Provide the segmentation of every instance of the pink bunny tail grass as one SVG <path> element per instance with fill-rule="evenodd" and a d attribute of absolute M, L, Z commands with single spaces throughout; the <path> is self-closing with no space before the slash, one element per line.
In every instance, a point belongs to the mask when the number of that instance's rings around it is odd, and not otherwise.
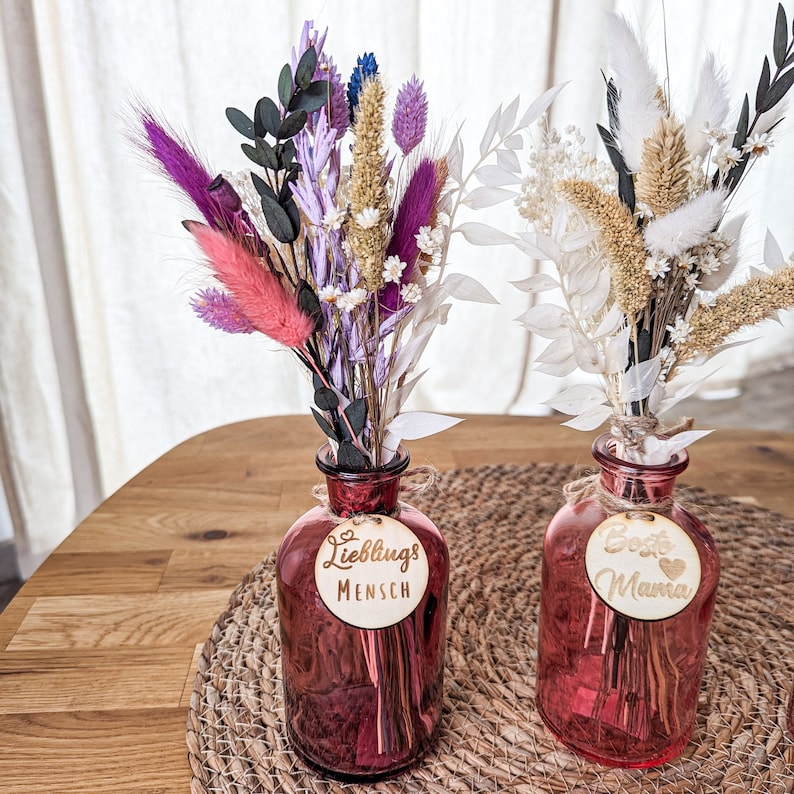
<path fill-rule="evenodd" d="M 275 276 L 261 264 L 259 260 L 231 238 L 202 224 L 194 222 L 185 222 L 185 226 L 195 237 L 217 278 L 232 295 L 240 310 L 257 330 L 274 340 L 290 348 L 302 348 L 314 331 L 314 320 L 301 311 L 297 303 L 297 296 L 286 291 Z"/>

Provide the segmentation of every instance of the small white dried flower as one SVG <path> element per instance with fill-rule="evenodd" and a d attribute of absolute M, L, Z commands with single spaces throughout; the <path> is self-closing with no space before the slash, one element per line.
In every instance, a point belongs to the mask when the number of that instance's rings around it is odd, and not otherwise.
<path fill-rule="evenodd" d="M 339 287 L 335 286 L 326 286 L 318 290 L 318 297 L 320 301 L 335 305 L 343 294 Z"/>
<path fill-rule="evenodd" d="M 675 325 L 667 325 L 666 329 L 669 333 L 670 342 L 675 345 L 685 342 L 690 334 L 691 328 L 690 324 L 680 317 L 676 319 Z"/>
<path fill-rule="evenodd" d="M 723 128 L 717 128 L 713 127 L 707 122 L 702 129 L 701 132 L 705 135 L 710 146 L 717 146 L 722 144 L 727 138 L 729 134 L 729 131 Z"/>
<path fill-rule="evenodd" d="M 429 226 L 421 226 L 418 233 L 415 236 L 418 248 L 425 254 L 429 256 L 434 256 L 443 244 L 443 230 L 439 227 L 432 228 Z"/>
<path fill-rule="evenodd" d="M 717 297 L 715 293 L 711 292 L 699 292 L 697 296 L 697 308 L 704 307 L 708 308 L 714 306 L 716 302 Z"/>
<path fill-rule="evenodd" d="M 739 163 L 743 152 L 736 148 L 723 144 L 719 148 L 712 159 L 712 161 L 717 167 L 720 172 L 726 172 Z"/>
<path fill-rule="evenodd" d="M 388 282 L 399 283 L 402 274 L 407 266 L 406 263 L 401 261 L 398 255 L 393 255 L 386 258 L 383 268 L 382 275 L 384 282 Z"/>
<path fill-rule="evenodd" d="M 653 279 L 662 279 L 670 270 L 670 261 L 665 257 L 648 256 L 646 260 L 645 265 L 645 269 Z"/>
<path fill-rule="evenodd" d="M 400 291 L 401 298 L 406 303 L 415 304 L 422 298 L 422 291 L 418 284 L 412 282 L 403 285 Z"/>
<path fill-rule="evenodd" d="M 338 298 L 337 303 L 340 309 L 349 313 L 358 306 L 362 304 L 367 300 L 368 294 L 367 290 L 363 288 L 355 288 L 346 293 L 342 293 Z"/>
<path fill-rule="evenodd" d="M 750 137 L 742 147 L 742 151 L 750 154 L 755 157 L 768 154 L 773 144 L 773 140 L 769 137 L 769 133 L 756 133 Z"/>
<path fill-rule="evenodd" d="M 322 222 L 323 227 L 328 230 L 338 230 L 340 229 L 345 218 L 346 213 L 344 209 L 332 207 L 327 210 L 323 217 Z"/>
<path fill-rule="evenodd" d="M 380 213 L 379 209 L 371 207 L 365 207 L 363 210 L 355 215 L 355 221 L 358 226 L 363 229 L 369 229 L 374 227 L 380 222 Z"/>
<path fill-rule="evenodd" d="M 693 290 L 698 286 L 699 277 L 697 273 L 693 272 L 687 272 L 684 276 L 684 282 L 686 286 L 689 290 Z"/>

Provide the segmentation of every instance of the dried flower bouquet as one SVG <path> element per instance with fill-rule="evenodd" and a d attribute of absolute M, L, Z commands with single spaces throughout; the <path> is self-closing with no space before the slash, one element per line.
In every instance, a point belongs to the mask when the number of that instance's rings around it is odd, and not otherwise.
<path fill-rule="evenodd" d="M 512 198 L 513 193 L 492 187 L 490 159 L 507 165 L 513 183 L 521 182 L 515 149 L 524 143 L 520 131 L 539 117 L 557 92 L 542 95 L 518 120 L 518 100 L 496 111 L 484 135 L 476 165 L 463 176 L 463 148 L 459 133 L 443 154 L 426 134 L 428 102 L 421 83 L 414 75 L 398 92 L 389 124 L 387 93 L 373 53 L 360 57 L 346 88 L 331 57 L 324 52 L 325 38 L 307 21 L 291 62 L 281 70 L 276 98 L 260 98 L 251 117 L 233 107 L 226 110 L 229 121 L 248 141 L 241 145 L 254 170 L 214 176 L 189 143 L 181 139 L 149 109 L 140 110 L 141 145 L 148 158 L 185 193 L 204 220 L 184 222 L 200 246 L 213 279 L 193 299 L 194 310 L 207 324 L 230 333 L 262 333 L 292 350 L 314 381 L 314 416 L 335 449 L 341 470 L 358 471 L 387 464 L 402 439 L 415 439 L 446 428 L 458 420 L 425 412 L 403 412 L 404 405 L 422 373 L 416 374 L 416 364 L 437 326 L 446 322 L 450 298 L 496 302 L 476 280 L 459 273 L 447 273 L 450 236 L 457 231 L 474 244 L 508 243 L 510 237 L 480 223 L 454 223 L 461 206 L 475 209 Z M 389 126 L 396 152 L 386 141 Z M 472 176 L 483 186 L 469 189 Z"/>
<path fill-rule="evenodd" d="M 736 122 L 727 122 L 730 105 L 727 80 L 712 54 L 705 58 L 690 115 L 677 115 L 646 51 L 626 21 L 614 15 L 607 20 L 612 77 L 607 80 L 608 127 L 597 127 L 612 167 L 585 151 L 579 129 L 542 129 L 530 158 L 518 211 L 533 225 L 516 243 L 532 258 L 554 262 L 554 274 L 537 273 L 516 285 L 531 294 L 559 289 L 561 304 L 539 302 L 518 319 L 531 331 L 552 340 L 537 358 L 537 369 L 563 378 L 578 369 L 594 377 L 570 387 L 548 402 L 550 406 L 574 417 L 564 424 L 587 431 L 609 422 L 612 440 L 599 439 L 593 449 L 602 471 L 566 487 L 567 503 L 552 520 L 545 536 L 536 704 L 548 726 L 573 749 L 603 763 L 640 767 L 661 763 L 682 751 L 692 731 L 719 571 L 718 553 L 706 528 L 672 498 L 673 477 L 687 466 L 684 448 L 709 431 L 692 431 L 690 419 L 666 428 L 657 417 L 695 389 L 697 381 L 682 387 L 676 377 L 686 368 L 702 364 L 731 345 L 732 334 L 794 305 L 794 264 L 784 259 L 772 235 L 767 235 L 764 270 L 757 269 L 745 283 L 735 283 L 742 217 L 729 218 L 730 201 L 748 173 L 773 145 L 784 99 L 794 80 L 794 42 L 782 4 L 778 9 L 773 40 L 774 71 L 765 57 L 752 106 L 746 95 Z M 693 572 L 688 600 L 655 620 L 652 610 L 673 592 L 683 571 Z M 627 605 L 595 588 L 605 571 L 632 600 Z M 614 519 L 619 529 L 601 556 L 585 556 L 598 546 Z M 641 581 L 645 596 L 631 592 L 629 583 Z"/>
<path fill-rule="evenodd" d="M 537 370 L 564 377 L 578 368 L 597 377 L 598 384 L 582 384 L 566 389 L 547 404 L 575 417 L 564 424 L 587 431 L 609 421 L 626 460 L 660 464 L 705 433 L 688 429 L 689 423 L 662 429 L 656 416 L 693 392 L 699 381 L 681 387 L 675 377 L 688 367 L 700 365 L 731 345 L 732 334 L 794 305 L 794 266 L 784 258 L 770 233 L 765 248 L 765 268 L 756 268 L 748 281 L 735 284 L 743 216 L 729 217 L 731 198 L 760 158 L 769 153 L 782 114 L 783 100 L 794 81 L 794 44 L 782 4 L 778 9 L 773 42 L 774 71 L 765 57 L 752 108 L 746 94 L 737 120 L 728 123 L 730 104 L 727 79 L 711 53 L 702 65 L 692 110 L 686 118 L 676 114 L 659 78 L 649 63 L 647 51 L 624 19 L 610 16 L 607 34 L 614 75 L 607 82 L 608 127 L 597 125 L 612 167 L 584 151 L 582 133 L 570 126 L 563 135 L 553 129 L 542 130 L 532 153 L 518 212 L 531 223 L 533 230 L 522 234 L 519 246 L 533 258 L 554 262 L 557 276 L 539 273 L 515 285 L 530 293 L 560 289 L 563 304 L 539 303 L 518 318 L 528 330 L 552 340 L 536 359 Z"/>

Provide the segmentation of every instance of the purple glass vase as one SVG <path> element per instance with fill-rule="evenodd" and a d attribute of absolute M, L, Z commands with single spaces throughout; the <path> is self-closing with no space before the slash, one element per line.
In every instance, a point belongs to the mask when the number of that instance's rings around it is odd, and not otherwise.
<path fill-rule="evenodd" d="M 449 558 L 445 540 L 433 523 L 418 510 L 399 501 L 400 479 L 410 460 L 404 447 L 387 466 L 354 474 L 337 470 L 328 444 L 319 450 L 316 463 L 327 479 L 328 505 L 313 507 L 293 524 L 280 545 L 276 563 L 286 727 L 291 748 L 309 765 L 338 779 L 363 781 L 389 777 L 418 763 L 430 747 L 442 710 Z"/>
<path fill-rule="evenodd" d="M 647 466 L 625 462 L 614 455 L 614 440 L 607 433 L 594 441 L 593 454 L 600 467 L 601 496 L 594 494 L 560 509 L 548 526 L 544 541 L 538 645 L 536 704 L 544 723 L 561 742 L 582 756 L 608 766 L 641 767 L 655 766 L 680 754 L 688 742 L 693 728 L 719 574 L 719 558 L 713 539 L 703 523 L 673 500 L 675 479 L 689 464 L 685 450 L 663 465 Z"/>

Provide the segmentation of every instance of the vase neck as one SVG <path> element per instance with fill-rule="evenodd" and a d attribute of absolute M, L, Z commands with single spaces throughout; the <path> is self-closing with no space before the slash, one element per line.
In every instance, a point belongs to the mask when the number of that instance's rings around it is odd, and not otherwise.
<path fill-rule="evenodd" d="M 397 508 L 399 499 L 401 476 L 409 464 L 409 453 L 402 447 L 386 466 L 354 473 L 342 471 L 335 467 L 330 446 L 326 445 L 317 453 L 317 466 L 325 474 L 327 486 L 329 507 L 337 515 L 344 518 L 357 514 L 392 514 Z"/>
<path fill-rule="evenodd" d="M 646 465 L 629 462 L 616 457 L 614 439 L 607 433 L 594 440 L 592 451 L 594 457 L 601 467 L 600 476 L 600 483 L 603 490 L 623 501 L 639 504 L 653 504 L 669 502 L 673 495 L 677 476 L 685 470 L 688 465 L 688 456 L 685 450 L 674 455 L 667 463 L 659 465 Z"/>

